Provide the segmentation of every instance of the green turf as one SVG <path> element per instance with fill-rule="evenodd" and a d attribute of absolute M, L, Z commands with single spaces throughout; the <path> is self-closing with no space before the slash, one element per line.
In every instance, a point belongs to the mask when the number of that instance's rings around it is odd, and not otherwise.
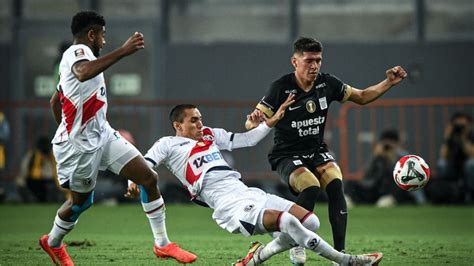
<path fill-rule="evenodd" d="M 430 207 L 401 207 L 385 209 L 379 209 L 371 207 L 357 207 L 350 210 L 347 244 L 348 251 L 357 253 L 380 251 L 385 254 L 382 265 L 474 265 L 474 212 L 472 207 Z M 152 244 L 151 231 L 139 204 L 113 207 L 95 206 L 82 215 L 78 224 L 71 234 L 67 236 L 66 241 L 82 241 L 87 240 L 93 245 L 69 246 L 68 251 L 77 265 L 149 265 L 153 264 L 170 265 L 178 265 L 172 260 L 156 260 L 151 252 Z M 167 226 L 170 239 L 177 242 L 183 247 L 196 253 L 199 257 L 195 265 L 229 265 L 245 254 L 249 245 L 252 240 L 270 241 L 268 236 L 260 236 L 249 238 L 228 233 L 217 226 L 211 218 L 211 210 L 197 206 L 167 205 Z M 49 263 L 49 258 L 39 248 L 37 242 L 40 235 L 49 232 L 58 205 L 0 205 L 0 265 L 44 265 Z M 332 244 L 326 206 L 321 205 L 316 211 L 321 221 L 321 228 L 318 233 Z M 290 265 L 286 252 L 272 258 L 266 265 Z M 309 255 L 307 265 L 329 265 L 329 262 L 313 253 Z"/>

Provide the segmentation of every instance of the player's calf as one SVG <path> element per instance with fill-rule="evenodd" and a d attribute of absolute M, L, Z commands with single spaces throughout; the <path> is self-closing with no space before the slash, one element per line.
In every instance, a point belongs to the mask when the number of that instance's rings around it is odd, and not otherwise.
<path fill-rule="evenodd" d="M 316 232 L 320 227 L 320 222 L 317 216 L 311 211 L 310 211 L 301 219 L 300 220 L 301 224 L 306 228 L 311 231 Z"/>

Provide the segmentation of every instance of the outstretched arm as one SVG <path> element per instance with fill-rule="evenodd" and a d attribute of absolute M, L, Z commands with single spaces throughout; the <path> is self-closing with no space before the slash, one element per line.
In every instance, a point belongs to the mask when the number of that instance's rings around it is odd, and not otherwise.
<path fill-rule="evenodd" d="M 79 61 L 73 65 L 72 70 L 77 79 L 82 82 L 86 81 L 96 76 L 101 73 L 114 64 L 122 58 L 129 55 L 134 53 L 140 49 L 144 49 L 144 38 L 142 33 L 135 32 L 121 47 L 104 56 L 92 61 Z"/>
<path fill-rule="evenodd" d="M 387 78 L 379 83 L 375 85 L 369 87 L 363 90 L 352 88 L 352 92 L 348 99 L 348 100 L 361 105 L 364 105 L 374 101 L 381 96 L 392 87 L 399 83 L 407 76 L 407 72 L 400 66 L 396 66 L 387 70 L 386 73 Z"/>

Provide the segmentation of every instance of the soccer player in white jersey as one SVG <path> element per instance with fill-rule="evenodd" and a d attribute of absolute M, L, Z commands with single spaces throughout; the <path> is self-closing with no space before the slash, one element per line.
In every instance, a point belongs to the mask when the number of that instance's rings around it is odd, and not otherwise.
<path fill-rule="evenodd" d="M 254 146 L 269 133 L 272 127 L 283 117 L 285 108 L 293 103 L 293 95 L 290 95 L 275 115 L 246 133 L 232 133 L 220 128 L 204 128 L 199 110 L 193 105 L 188 104 L 175 106 L 170 113 L 170 118 L 177 135 L 160 138 L 150 149 L 145 156 L 146 160 L 156 168 L 161 164 L 165 165 L 184 185 L 195 200 L 205 203 L 214 210 L 212 217 L 219 226 L 232 233 L 240 233 L 246 236 L 271 232 L 279 232 L 273 240 L 265 246 L 258 242 L 253 243 L 246 257 L 234 265 L 254 265 L 262 263 L 277 253 L 287 250 L 296 245 L 301 245 L 330 260 L 343 265 L 375 265 L 382 257 L 382 253 L 376 253 L 364 255 L 351 255 L 341 253 L 333 248 L 315 233 L 319 226 L 319 220 L 315 214 L 294 203 L 256 188 L 249 188 L 242 182 L 240 173 L 230 168 L 222 156 L 219 150 L 232 150 L 238 148 Z M 131 182 L 128 193 L 132 195 L 137 192 L 136 186 Z"/>
<path fill-rule="evenodd" d="M 105 19 L 93 11 L 84 11 L 76 14 L 72 20 L 71 27 L 74 43 L 64 52 L 59 69 L 60 80 L 56 91 L 51 99 L 51 107 L 55 118 L 59 125 L 52 143 L 57 165 L 58 176 L 61 186 L 71 191 L 71 197 L 60 208 L 55 217 L 52 229 L 48 235 L 43 235 L 40 239 L 40 245 L 55 264 L 66 265 L 74 265 L 66 250 L 62 240 L 75 226 L 81 213 L 88 209 L 93 203 L 94 190 L 98 171 L 107 169 L 139 184 L 142 190 L 141 199 L 143 208 L 149 220 L 155 240 L 153 249 L 156 256 L 164 258 L 171 257 L 182 263 L 190 263 L 196 260 L 196 255 L 183 250 L 175 243 L 170 242 L 166 232 L 164 203 L 157 185 L 157 174 L 147 164 L 140 152 L 111 128 L 106 119 L 107 101 L 103 71 L 124 57 L 132 54 L 144 48 L 144 36 L 136 31 L 121 47 L 98 59 L 100 51 L 105 44 Z"/>

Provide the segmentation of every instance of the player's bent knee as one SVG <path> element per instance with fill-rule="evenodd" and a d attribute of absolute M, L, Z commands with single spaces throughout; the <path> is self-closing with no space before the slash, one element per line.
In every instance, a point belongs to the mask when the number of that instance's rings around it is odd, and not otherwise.
<path fill-rule="evenodd" d="M 139 179 L 139 183 L 138 181 L 137 184 L 141 185 L 146 188 L 156 188 L 157 186 L 157 182 L 158 176 L 155 171 L 154 171 L 150 169 L 144 173 Z"/>
<path fill-rule="evenodd" d="M 324 190 L 330 183 L 331 183 L 335 180 L 340 180 L 342 183 L 342 173 L 338 166 L 336 164 L 335 166 L 328 168 L 324 170 L 321 176 L 321 184 Z"/>
<path fill-rule="evenodd" d="M 269 232 L 279 231 L 278 228 L 279 224 L 279 216 L 280 216 L 282 212 L 280 211 L 270 209 L 266 209 L 261 217 L 261 223 L 260 223 L 262 228 L 257 228 L 260 233 Z"/>
<path fill-rule="evenodd" d="M 313 173 L 309 171 L 305 171 L 296 176 L 291 176 L 290 179 L 290 184 L 295 191 L 299 193 L 310 187 L 320 187 L 320 183 L 319 181 Z"/>
<path fill-rule="evenodd" d="M 288 214 L 289 214 L 288 217 L 288 226 L 292 228 L 298 228 L 296 227 L 301 226 L 301 223 L 296 217 L 289 213 L 285 213 Z"/>
<path fill-rule="evenodd" d="M 307 217 L 306 216 L 302 222 L 303 226 L 309 230 L 314 232 L 318 230 L 320 227 L 320 221 L 317 216 L 313 213 L 310 213 Z"/>

